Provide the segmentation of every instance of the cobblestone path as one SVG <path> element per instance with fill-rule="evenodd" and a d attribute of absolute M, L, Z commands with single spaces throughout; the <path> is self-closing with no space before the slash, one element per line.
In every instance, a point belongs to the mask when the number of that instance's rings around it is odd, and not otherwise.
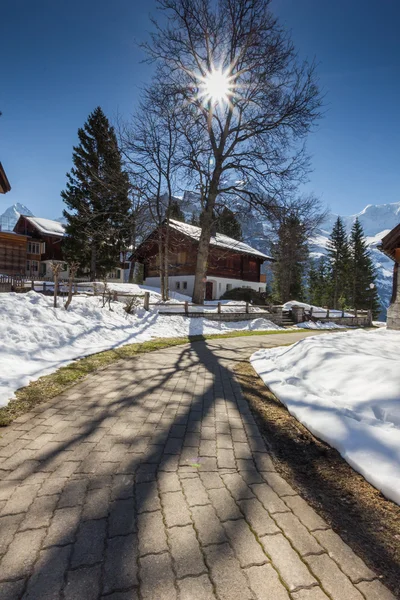
<path fill-rule="evenodd" d="M 104 597 L 113 600 L 290 600 L 388 600 L 394 598 L 375 576 L 293 489 L 277 474 L 233 372 L 234 362 L 249 356 L 255 349 L 298 340 L 306 334 L 300 334 L 213 340 L 160 351 L 114 365 L 86 378 L 82 383 L 20 418 L 0 434 L 0 600 L 19 598 L 43 600 L 93 600 Z"/>

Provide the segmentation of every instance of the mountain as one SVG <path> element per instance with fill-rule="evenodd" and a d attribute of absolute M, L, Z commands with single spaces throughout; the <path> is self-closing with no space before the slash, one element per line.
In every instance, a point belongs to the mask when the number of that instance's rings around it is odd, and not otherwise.
<path fill-rule="evenodd" d="M 3 214 L 0 215 L 0 231 L 12 231 L 21 214 L 29 216 L 34 216 L 32 212 L 24 205 L 20 203 L 16 203 L 6 209 Z"/>

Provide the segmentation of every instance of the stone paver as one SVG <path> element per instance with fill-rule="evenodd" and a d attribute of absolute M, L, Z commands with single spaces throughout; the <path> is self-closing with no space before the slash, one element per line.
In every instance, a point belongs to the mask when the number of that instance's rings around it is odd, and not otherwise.
<path fill-rule="evenodd" d="M 0 599 L 105 600 L 298 600 L 394 600 L 392 595 L 373 573 L 278 473 L 232 371 L 237 360 L 248 358 L 254 350 L 301 339 L 308 334 L 295 334 L 218 340 L 182 346 L 123 361 L 88 376 L 84 381 L 18 419 L 0 435 Z"/>

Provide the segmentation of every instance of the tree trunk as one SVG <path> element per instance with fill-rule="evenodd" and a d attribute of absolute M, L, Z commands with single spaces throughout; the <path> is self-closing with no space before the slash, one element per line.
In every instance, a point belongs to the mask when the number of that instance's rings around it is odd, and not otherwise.
<path fill-rule="evenodd" d="M 132 260 L 130 260 L 130 266 L 128 280 L 129 283 L 134 283 L 134 279 L 135 267 L 136 262 Z"/>
<path fill-rule="evenodd" d="M 213 222 L 213 213 L 216 197 L 216 193 L 210 194 L 207 201 L 207 204 L 201 216 L 201 233 L 199 241 L 194 286 L 192 301 L 197 304 L 203 304 L 205 295 L 205 282 L 207 267 L 211 234 Z"/>
<path fill-rule="evenodd" d="M 96 247 L 94 243 L 92 243 L 91 254 L 90 275 L 91 281 L 95 281 L 96 279 L 96 262 L 97 258 Z"/>
<path fill-rule="evenodd" d="M 169 217 L 167 217 L 166 224 L 166 230 L 164 246 L 164 299 L 166 302 L 169 298 L 169 281 L 168 277 L 169 271 L 169 242 L 170 232 L 169 221 Z"/>
<path fill-rule="evenodd" d="M 159 233 L 159 259 L 160 267 L 159 265 L 160 283 L 160 289 L 162 301 L 166 300 L 165 299 L 164 280 L 164 271 L 163 250 L 162 228 L 160 226 Z"/>
<path fill-rule="evenodd" d="M 58 285 L 59 275 L 58 271 L 55 271 L 54 274 L 54 299 L 53 304 L 54 308 L 57 308 L 57 303 Z"/>

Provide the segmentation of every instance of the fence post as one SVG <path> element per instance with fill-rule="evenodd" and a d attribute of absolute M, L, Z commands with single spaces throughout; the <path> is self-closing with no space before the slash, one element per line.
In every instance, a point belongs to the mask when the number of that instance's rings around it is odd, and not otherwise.
<path fill-rule="evenodd" d="M 31 289 L 34 290 L 34 281 L 32 278 L 31 283 Z"/>
<path fill-rule="evenodd" d="M 148 311 L 149 311 L 149 306 L 150 294 L 149 292 L 145 292 L 144 297 L 144 309 Z"/>
<path fill-rule="evenodd" d="M 310 318 L 312 318 L 313 309 L 313 305 L 312 307 L 311 305 L 309 313 Z"/>
<path fill-rule="evenodd" d="M 184 303 L 184 307 L 185 315 L 188 315 L 189 314 L 189 310 L 188 301 L 185 301 Z"/>
<path fill-rule="evenodd" d="M 344 309 L 342 306 L 342 318 L 344 318 Z"/>
<path fill-rule="evenodd" d="M 219 301 L 217 305 L 217 310 L 218 314 L 221 314 L 221 304 Z"/>
<path fill-rule="evenodd" d="M 247 315 L 249 312 L 249 302 L 246 302 L 246 309 L 245 311 Z"/>
<path fill-rule="evenodd" d="M 46 283 L 44 280 L 43 285 L 43 294 L 46 294 Z"/>
<path fill-rule="evenodd" d="M 328 308 L 327 307 L 326 318 L 329 318 L 330 313 L 330 309 Z"/>

